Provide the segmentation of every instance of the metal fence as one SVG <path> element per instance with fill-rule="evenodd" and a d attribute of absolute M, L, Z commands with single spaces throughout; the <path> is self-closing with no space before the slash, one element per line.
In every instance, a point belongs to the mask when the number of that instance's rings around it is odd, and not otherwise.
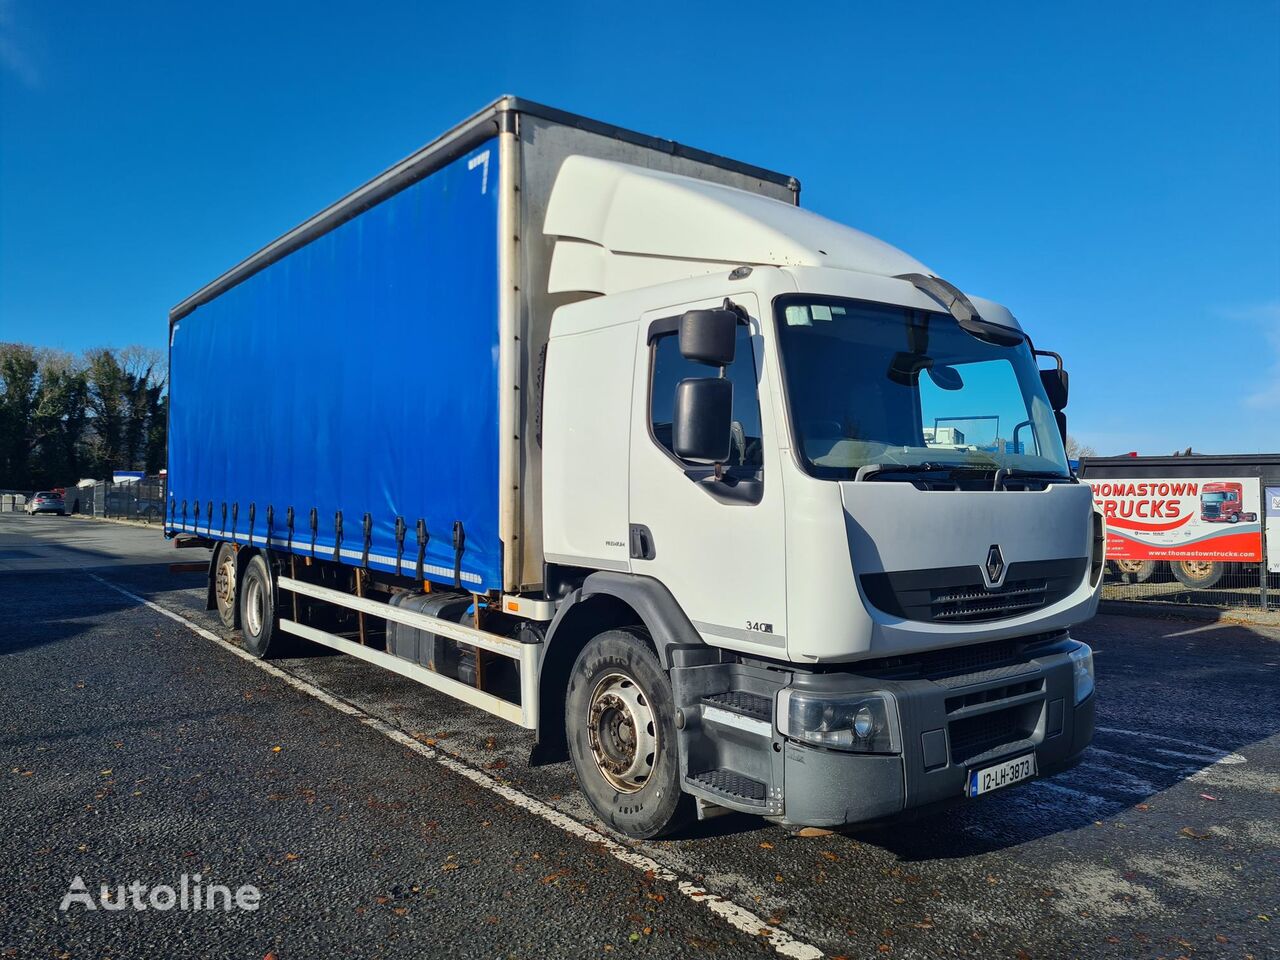
<path fill-rule="evenodd" d="M 1280 574 L 1267 574 L 1262 563 L 1228 562 L 1205 560 L 1156 561 L 1113 560 L 1106 563 L 1102 599 L 1181 604 L 1227 608 L 1280 609 Z"/>
<path fill-rule="evenodd" d="M 67 489 L 64 497 L 69 513 L 78 513 L 106 518 L 139 520 L 149 523 L 159 523 L 163 521 L 166 498 L 165 478 L 161 476 L 148 476 L 135 481 L 118 483 L 102 482 Z"/>

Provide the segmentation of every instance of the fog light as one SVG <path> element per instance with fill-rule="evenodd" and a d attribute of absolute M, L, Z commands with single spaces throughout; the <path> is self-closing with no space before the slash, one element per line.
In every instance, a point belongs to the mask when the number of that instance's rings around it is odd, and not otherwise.
<path fill-rule="evenodd" d="M 830 749 L 870 753 L 898 753 L 891 715 L 891 698 L 886 694 L 835 694 L 786 689 L 779 694 L 777 713 L 779 728 L 783 735 L 798 741 Z"/>
<path fill-rule="evenodd" d="M 1081 643 L 1068 655 L 1073 667 L 1074 691 L 1074 701 L 1077 706 L 1095 691 L 1095 680 L 1092 651 L 1087 644 Z"/>

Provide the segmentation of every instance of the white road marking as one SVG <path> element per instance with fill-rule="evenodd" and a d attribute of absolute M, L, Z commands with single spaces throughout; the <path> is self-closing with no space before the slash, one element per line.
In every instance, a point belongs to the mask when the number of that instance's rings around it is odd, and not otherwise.
<path fill-rule="evenodd" d="M 1096 785 L 1100 783 L 1108 789 L 1117 792 L 1141 795 L 1153 795 L 1159 792 L 1154 785 L 1107 761 L 1090 759 L 1088 753 L 1077 768 L 1100 771 L 1102 775 L 1093 775 L 1085 774 L 1085 779 Z M 1121 784 L 1123 780 L 1127 785 Z"/>
<path fill-rule="evenodd" d="M 1165 748 L 1153 748 L 1157 752 L 1172 756 L 1184 758 L 1202 763 L 1242 764 L 1247 762 L 1246 758 L 1239 754 L 1223 750 L 1206 744 L 1123 728 L 1096 726 L 1094 731 L 1134 737 L 1173 744 L 1196 751 L 1196 753 L 1179 752 Z"/>
<path fill-rule="evenodd" d="M 127 590 L 90 572 L 92 579 L 177 623 L 330 707 L 357 719 L 366 726 L 422 756 L 439 764 L 573 836 L 600 847 L 621 862 L 660 881 L 676 884 L 679 892 L 745 934 L 763 939 L 781 956 L 798 960 L 817 960 L 825 955 L 821 950 L 768 923 L 752 912 L 679 876 L 644 854 L 636 851 L 540 801 L 416 740 L 405 732 L 297 677 L 271 664 L 258 659 L 187 618 Z"/>
<path fill-rule="evenodd" d="M 1077 788 L 1087 786 L 1114 794 L 1153 795 L 1159 792 L 1154 785 L 1126 770 L 1123 765 L 1136 763 L 1177 773 L 1190 782 L 1208 781 L 1214 765 L 1235 765 L 1247 763 L 1247 759 L 1241 755 L 1201 743 L 1122 728 L 1096 726 L 1095 731 L 1171 744 L 1185 748 L 1181 751 L 1158 746 L 1149 747 L 1152 752 L 1166 758 L 1181 759 L 1189 763 L 1167 763 L 1141 756 L 1091 745 L 1084 760 L 1073 770 L 1063 775 L 1063 779 L 1076 781 L 1074 788 L 1055 782 L 1036 780 L 1033 785 L 1094 805 L 1115 802 L 1104 795 Z"/>
<path fill-rule="evenodd" d="M 1194 772 L 1198 767 L 1186 764 L 1178 765 L 1165 763 L 1119 752 L 1104 749 L 1091 744 L 1087 751 L 1091 757 L 1099 755 L 1112 758 L 1120 762 L 1138 763 L 1174 772 L 1183 773 Z"/>

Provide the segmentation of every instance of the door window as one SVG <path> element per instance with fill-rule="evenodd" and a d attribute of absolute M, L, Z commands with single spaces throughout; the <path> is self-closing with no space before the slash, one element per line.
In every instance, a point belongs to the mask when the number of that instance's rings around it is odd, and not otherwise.
<path fill-rule="evenodd" d="M 734 362 L 727 367 L 725 375 L 733 384 L 733 397 L 730 457 L 725 466 L 745 474 L 757 475 L 763 464 L 762 434 L 754 355 L 750 332 L 745 324 L 738 325 Z M 654 340 L 650 390 L 650 415 L 653 438 L 674 457 L 672 433 L 673 411 L 676 389 L 682 379 L 715 376 L 715 368 L 684 358 L 679 349 L 679 333 L 663 333 Z"/>

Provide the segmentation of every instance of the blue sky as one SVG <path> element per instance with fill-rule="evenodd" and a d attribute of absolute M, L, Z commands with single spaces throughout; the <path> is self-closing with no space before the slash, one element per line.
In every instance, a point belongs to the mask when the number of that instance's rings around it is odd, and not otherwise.
<path fill-rule="evenodd" d="M 501 93 L 510 92 L 799 176 L 803 205 L 898 244 L 959 286 L 1010 305 L 1041 346 L 1062 351 L 1072 372 L 1071 432 L 1103 453 L 1280 450 L 1280 2 L 1003 4 L 911 3 L 555 4 L 63 3 L 0 0 L 0 337 L 77 350 L 100 344 L 164 344 L 167 308 L 212 277 Z"/>

